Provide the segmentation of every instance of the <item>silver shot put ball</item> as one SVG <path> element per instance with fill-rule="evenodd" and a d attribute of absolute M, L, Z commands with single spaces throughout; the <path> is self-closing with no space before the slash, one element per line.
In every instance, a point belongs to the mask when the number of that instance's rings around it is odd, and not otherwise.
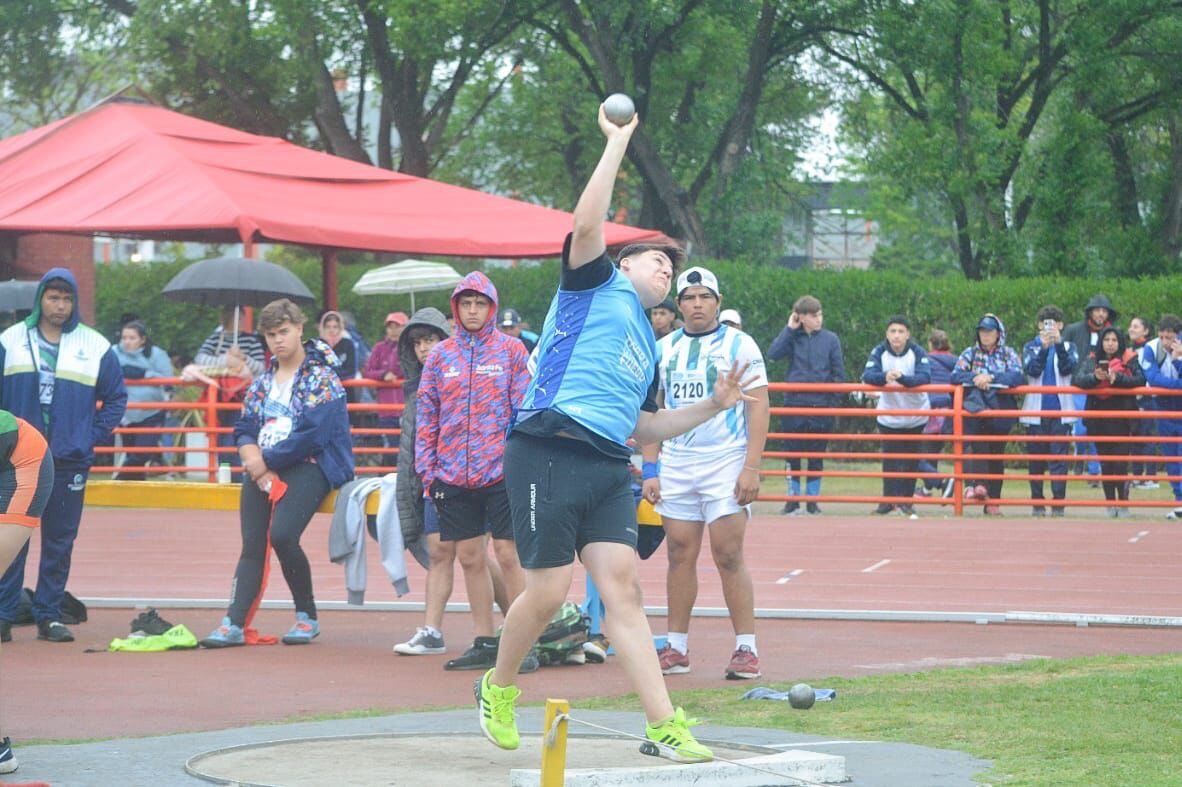
<path fill-rule="evenodd" d="M 803 683 L 798 683 L 791 687 L 789 691 L 789 701 L 792 708 L 799 709 L 808 709 L 812 707 L 815 702 L 815 692 L 813 688 L 807 684 Z"/>
<path fill-rule="evenodd" d="M 607 119 L 618 126 L 623 126 L 629 123 L 635 114 L 635 107 L 631 98 L 623 93 L 614 93 L 606 98 L 603 105 Z"/>

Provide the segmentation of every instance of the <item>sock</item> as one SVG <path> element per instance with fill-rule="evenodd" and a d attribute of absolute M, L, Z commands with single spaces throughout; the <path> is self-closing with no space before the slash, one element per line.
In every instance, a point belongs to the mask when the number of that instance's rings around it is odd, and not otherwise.
<path fill-rule="evenodd" d="M 688 655 L 688 633 L 683 633 L 669 632 L 667 635 L 667 643 L 676 651 L 683 655 Z"/>
<path fill-rule="evenodd" d="M 442 638 L 442 632 L 430 625 L 426 625 L 422 628 L 431 636 L 438 637 Z"/>
<path fill-rule="evenodd" d="M 758 657 L 758 651 L 756 645 L 756 638 L 754 634 L 750 634 L 748 635 L 736 635 L 736 650 L 743 646 L 747 647 Z"/>

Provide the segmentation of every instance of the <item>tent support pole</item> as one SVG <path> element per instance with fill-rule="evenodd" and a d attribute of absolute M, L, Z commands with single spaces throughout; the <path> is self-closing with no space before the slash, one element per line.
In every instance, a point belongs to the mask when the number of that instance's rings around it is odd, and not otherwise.
<path fill-rule="evenodd" d="M 333 249 L 324 249 L 322 253 L 322 288 L 324 305 L 326 309 L 336 310 L 338 306 L 337 250 Z"/>

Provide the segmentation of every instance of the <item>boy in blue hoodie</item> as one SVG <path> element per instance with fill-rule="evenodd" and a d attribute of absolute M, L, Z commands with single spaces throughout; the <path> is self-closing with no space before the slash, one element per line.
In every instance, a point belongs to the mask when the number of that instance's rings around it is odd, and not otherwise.
<path fill-rule="evenodd" d="M 38 638 L 52 642 L 70 642 L 75 638 L 60 619 L 74 543 L 80 523 L 86 480 L 94 458 L 94 446 L 107 440 L 124 415 L 127 397 L 121 368 L 108 340 L 97 331 L 81 323 L 77 302 L 77 283 L 70 270 L 54 267 L 41 278 L 32 315 L 0 333 L 0 406 L 36 427 L 46 437 L 55 466 L 52 494 L 42 517 L 40 562 L 32 612 L 38 628 Z M 0 580 L 0 642 L 10 638 L 9 626 L 15 618 L 28 549 L 26 544 Z"/>
<path fill-rule="evenodd" d="M 1015 410 L 1017 405 L 1013 395 L 1004 393 L 1004 389 L 1020 385 L 1025 381 L 1021 361 L 1015 350 L 1007 345 L 1005 327 L 996 315 L 987 313 L 979 321 L 976 332 L 976 342 L 961 353 L 951 376 L 951 384 L 965 386 L 965 408 L 970 414 L 986 410 Z M 1001 459 L 974 459 L 966 462 L 967 473 L 976 480 L 965 482 L 965 500 L 983 502 L 986 516 L 1000 516 L 1000 507 L 990 501 L 1000 497 L 1003 483 L 1004 463 Z M 966 449 L 973 454 L 1004 454 L 1004 442 L 970 440 L 973 435 L 1007 435 L 1015 422 L 1012 417 L 986 418 L 969 417 L 964 420 L 964 432 L 969 438 Z M 985 480 L 984 475 L 999 476 Z"/>

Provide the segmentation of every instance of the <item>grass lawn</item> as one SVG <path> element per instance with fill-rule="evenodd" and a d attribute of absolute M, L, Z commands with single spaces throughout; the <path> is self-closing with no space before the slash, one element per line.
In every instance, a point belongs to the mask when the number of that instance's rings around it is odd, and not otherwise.
<path fill-rule="evenodd" d="M 838 689 L 836 701 L 816 704 L 809 712 L 792 709 L 786 702 L 739 700 L 748 685 L 674 693 L 674 700 L 692 716 L 725 726 L 753 726 L 848 739 L 897 741 L 964 751 L 994 762 L 994 768 L 980 778 L 987 783 L 1011 785 L 1182 785 L 1182 658 L 1181 654 L 1149 657 L 1099 657 L 1064 660 L 1038 660 L 1020 664 L 853 678 L 820 677 L 807 680 L 810 685 Z M 635 696 L 580 701 L 581 708 L 638 710 Z"/>

